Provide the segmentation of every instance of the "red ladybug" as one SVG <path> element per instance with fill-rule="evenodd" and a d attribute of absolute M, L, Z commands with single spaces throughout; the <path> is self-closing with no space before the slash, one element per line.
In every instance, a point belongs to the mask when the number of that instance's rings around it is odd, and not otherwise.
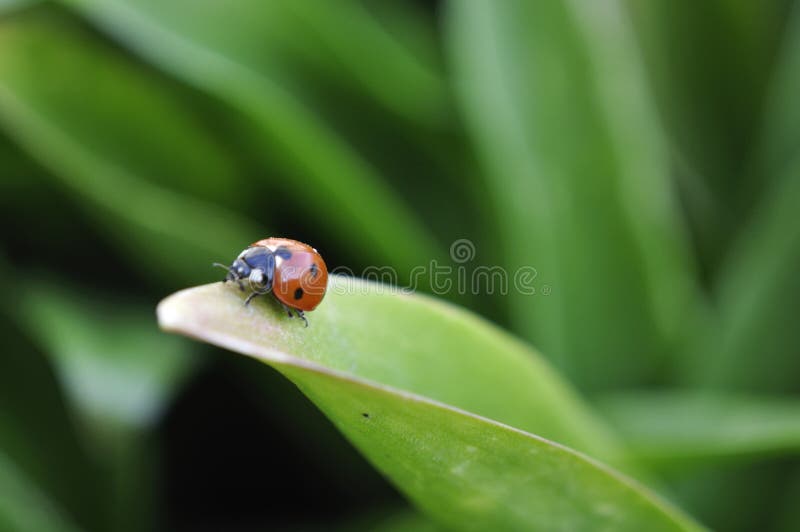
<path fill-rule="evenodd" d="M 314 310 L 322 300 L 326 292 L 328 275 L 325 263 L 317 250 L 303 243 L 294 240 L 282 238 L 267 238 L 254 243 L 240 253 L 229 268 L 221 265 L 229 271 L 224 281 L 238 282 L 240 289 L 244 290 L 243 281 L 247 280 L 252 291 L 245 300 L 245 306 L 256 296 L 271 292 L 284 308 L 290 317 L 293 317 L 292 310 L 308 325 L 304 312 Z"/>

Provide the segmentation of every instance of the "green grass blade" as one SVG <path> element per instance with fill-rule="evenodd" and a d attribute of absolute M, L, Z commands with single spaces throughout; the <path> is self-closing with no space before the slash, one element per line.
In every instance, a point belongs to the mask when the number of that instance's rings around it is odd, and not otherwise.
<path fill-rule="evenodd" d="M 785 482 L 788 476 L 787 461 L 778 460 L 740 467 L 726 467 L 694 468 L 675 472 L 674 476 L 670 478 L 671 497 L 713 530 L 739 532 L 772 529 L 770 525 L 775 519 L 775 503 L 785 497 Z"/>
<path fill-rule="evenodd" d="M 121 444 L 114 438 L 154 427 L 177 392 L 200 360 L 190 355 L 188 344 L 165 337 L 152 327 L 151 312 L 145 306 L 100 298 L 89 289 L 67 289 L 64 282 L 52 282 L 40 279 L 28 283 L 29 288 L 22 293 L 17 311 L 22 324 L 39 343 L 40 348 L 48 354 L 73 406 L 85 425 L 106 448 Z"/>
<path fill-rule="evenodd" d="M 0 0 L 0 15 L 6 12 L 13 12 L 14 10 L 24 8 L 32 5 L 42 0 Z"/>
<path fill-rule="evenodd" d="M 796 347 L 800 338 L 794 317 L 800 312 L 800 283 L 797 272 L 800 262 L 800 226 L 797 222 L 797 207 L 800 203 L 800 164 L 796 164 L 783 177 L 779 178 L 754 214 L 752 221 L 733 249 L 724 270 L 720 274 L 717 291 L 721 316 L 717 328 L 710 330 L 704 356 L 689 368 L 689 378 L 698 383 L 731 389 L 777 392 L 797 390 L 796 376 L 800 370 Z"/>
<path fill-rule="evenodd" d="M 371 7 L 358 0 L 347 0 L 333 3 L 322 0 L 301 0 L 272 6 L 284 9 L 300 22 L 295 28 L 305 34 L 309 50 L 316 54 L 318 63 L 327 65 L 342 82 L 358 83 L 363 91 L 392 111 L 424 125 L 441 124 L 447 107 L 445 82 L 436 62 L 435 48 L 424 49 L 424 54 L 417 53 L 420 44 L 431 44 L 424 41 L 413 43 L 403 42 L 383 26 L 394 21 L 380 22 L 371 11 Z M 413 16 L 408 7 L 399 4 L 393 7 L 398 10 L 404 7 L 403 19 L 411 22 Z"/>
<path fill-rule="evenodd" d="M 657 469 L 680 467 L 708 466 L 720 462 L 736 463 L 751 462 L 761 458 L 800 453 L 800 402 L 795 399 L 679 391 L 675 392 L 645 392 L 614 395 L 600 402 L 601 408 L 629 444 L 632 450 L 643 462 Z"/>
<path fill-rule="evenodd" d="M 28 288 L 21 293 L 17 311 L 18 319 L 49 359 L 63 389 L 73 418 L 77 421 L 85 440 L 110 476 L 112 487 L 108 493 L 110 500 L 107 509 L 116 531 L 151 529 L 160 493 L 154 490 L 156 451 L 151 434 L 178 392 L 202 359 L 190 356 L 188 343 L 165 337 L 152 326 L 152 311 L 146 307 L 121 301 L 108 301 L 89 290 L 66 289 L 64 284 L 39 279 L 25 284 Z"/>
<path fill-rule="evenodd" d="M 256 141 L 269 152 L 279 154 L 264 161 L 266 167 L 280 166 L 289 175 L 277 183 L 285 193 L 302 199 L 303 213 L 340 235 L 359 235 L 341 240 L 343 249 L 373 264 L 384 264 L 387 260 L 405 276 L 413 266 L 443 254 L 422 222 L 396 195 L 367 161 L 341 138 L 290 89 L 270 77 L 269 46 L 261 36 L 269 33 L 268 18 L 264 16 L 264 2 L 245 1 L 223 7 L 213 2 L 198 3 L 132 2 L 124 0 L 69 0 L 73 5 L 132 48 L 170 73 L 222 99 L 241 112 L 255 128 Z"/>
<path fill-rule="evenodd" d="M 800 115 L 796 95 L 800 89 L 800 80 L 797 67 L 800 62 L 800 5 L 794 5 L 787 22 L 782 48 L 771 84 L 756 162 L 751 170 L 763 190 L 751 190 L 750 194 L 757 199 L 753 212 L 731 249 L 717 279 L 716 292 L 720 314 L 718 321 L 697 348 L 694 363 L 688 364 L 685 373 L 689 382 L 730 389 L 775 392 L 792 392 L 797 390 L 796 376 L 800 370 L 796 347 L 800 341 L 800 334 L 793 318 L 800 312 L 800 284 L 797 273 L 800 262 L 800 226 L 797 222 L 797 207 L 800 203 L 800 160 L 797 156 L 797 119 Z"/>
<path fill-rule="evenodd" d="M 717 0 L 701 3 L 683 0 L 666 3 L 655 0 L 626 0 L 633 15 L 664 119 L 681 162 L 688 168 L 686 194 L 689 202 L 696 190 L 708 190 L 713 201 L 706 202 L 697 218 L 706 225 L 694 228 L 702 238 L 698 248 L 710 270 L 715 271 L 729 243 L 746 219 L 742 214 L 764 181 L 759 176 L 748 173 L 766 90 L 778 44 L 782 38 L 788 2 L 744 2 Z"/>
<path fill-rule="evenodd" d="M 375 515 L 367 514 L 344 526 L 337 528 L 337 532 L 442 532 L 443 529 L 421 514 L 412 510 L 406 509 L 380 512 Z"/>
<path fill-rule="evenodd" d="M 761 136 L 757 145 L 758 150 L 755 159 L 753 180 L 759 179 L 760 186 L 769 185 L 779 178 L 787 166 L 795 163 L 800 132 L 800 107 L 796 96 L 800 90 L 800 4 L 794 2 L 786 18 L 785 28 L 782 34 L 781 46 L 769 81 L 766 101 L 763 117 Z M 762 192 L 752 187 L 749 194 Z"/>
<path fill-rule="evenodd" d="M 784 496 L 782 506 L 777 513 L 777 524 L 775 528 L 776 532 L 792 532 L 800 529 L 800 513 L 795 502 L 800 499 L 800 470 L 795 466 L 793 477 L 784 491 Z"/>
<path fill-rule="evenodd" d="M 583 385 L 595 389 L 649 378 L 681 335 L 693 300 L 693 274 L 668 172 L 667 157 L 627 19 L 618 2 L 451 2 L 448 13 L 449 43 L 465 111 L 501 221 L 508 267 L 533 266 L 537 271 L 538 295 L 511 294 L 515 329 L 530 338 Z M 542 295 L 546 285 L 551 295 Z"/>
<path fill-rule="evenodd" d="M 796 209 L 800 202 L 800 159 L 795 155 L 797 142 L 795 117 L 800 109 L 795 96 L 800 85 L 796 67 L 800 59 L 800 8 L 796 5 L 788 21 L 782 53 L 771 86 L 759 152 L 751 172 L 763 182 L 761 191 L 751 191 L 757 202 L 747 224 L 734 243 L 716 281 L 715 291 L 720 311 L 718 319 L 699 342 L 693 358 L 688 361 L 684 373 L 687 382 L 721 388 L 769 392 L 769 393 L 797 391 L 796 376 L 800 370 L 796 349 L 800 336 L 793 319 L 800 311 L 800 283 L 796 274 L 800 263 L 800 229 L 797 223 Z"/>
<path fill-rule="evenodd" d="M 236 189 L 244 181 L 238 174 L 232 156 L 219 146 L 198 112 L 187 104 L 186 91 L 179 91 L 171 81 L 165 80 L 97 38 L 69 16 L 59 17 L 43 8 L 0 22 L 1 51 L 0 65 L 6 90 L 19 94 L 78 139 L 143 179 L 175 190 L 190 191 L 198 197 L 232 205 L 238 197 Z"/>
<path fill-rule="evenodd" d="M 63 511 L 24 474 L 0 449 L 0 507 L 0 529 L 17 532 L 78 532 L 82 530 L 76 526 Z"/>
<path fill-rule="evenodd" d="M 74 424 L 59 383 L 44 353 L 36 349 L 33 343 L 14 326 L 14 317 L 9 315 L 11 290 L 6 290 L 7 302 L 0 310 L 0 336 L 3 340 L 3 351 L 0 357 L 0 455 L 10 464 L 7 469 L 0 463 L 0 477 L 7 475 L 0 483 L 20 484 L 20 496 L 43 498 L 42 517 L 46 517 L 48 505 L 59 510 L 68 522 L 89 530 L 101 529 L 105 523 L 105 514 L 96 510 L 105 503 L 105 476 L 85 446 L 78 429 Z M 21 520 L 28 513 L 38 511 L 35 507 L 16 507 L 21 503 L 6 486 L 0 486 L 0 514 L 9 511 Z M 5 527 L 0 522 L 0 530 L 17 530 Z"/>
<path fill-rule="evenodd" d="M 800 233 L 796 219 L 796 209 L 800 202 L 800 160 L 795 154 L 798 107 L 795 95 L 800 88 L 796 67 L 800 61 L 800 6 L 794 6 L 787 23 L 782 47 L 769 90 L 757 152 L 749 169 L 751 182 L 758 183 L 745 191 L 754 207 L 743 213 L 745 221 L 731 244 L 714 280 L 715 305 L 719 310 L 699 336 L 683 364 L 682 376 L 685 383 L 728 390 L 775 393 L 792 392 L 798 390 L 795 377 L 800 371 L 796 350 L 800 336 L 792 318 L 800 311 L 800 285 L 796 274 L 800 261 Z"/>
<path fill-rule="evenodd" d="M 800 265 L 800 226 L 797 222 L 797 207 L 800 203 L 800 166 L 799 161 L 777 180 L 754 213 L 752 220 L 735 245 L 718 279 L 717 296 L 720 311 L 718 319 L 696 348 L 694 358 L 688 360 L 684 371 L 687 382 L 720 388 L 777 393 L 797 390 L 796 376 L 800 370 L 796 347 L 800 339 L 795 317 L 800 311 L 800 280 L 796 274 Z"/>
<path fill-rule="evenodd" d="M 209 279 L 210 263 L 226 259 L 263 232 L 258 226 L 232 212 L 196 197 L 185 196 L 165 184 L 182 178 L 194 191 L 193 178 L 207 183 L 206 197 L 211 197 L 232 183 L 223 181 L 232 175 L 210 142 L 199 140 L 193 123 L 158 88 L 119 54 L 108 51 L 71 25 L 53 18 L 29 17 L 0 22 L 0 126 L 86 207 L 86 212 L 127 258 L 151 275 L 163 279 Z M 103 91 L 87 90 L 85 82 L 71 84 L 83 76 L 96 81 L 97 72 L 113 72 L 104 80 Z M 150 117 L 142 120 L 131 117 L 138 112 Z M 130 127 L 119 127 L 130 118 Z M 206 177 L 220 171 L 212 180 Z"/>
<path fill-rule="evenodd" d="M 157 310 L 161 327 L 259 358 L 282 372 L 316 403 L 345 435 L 424 512 L 441 524 L 458 529 L 493 530 L 565 528 L 569 529 L 662 530 L 693 529 L 696 525 L 641 486 L 593 460 L 560 445 L 519 430 L 523 428 L 614 462 L 621 462 L 620 448 L 553 371 L 534 353 L 495 328 L 465 312 L 426 297 L 384 293 L 388 288 L 334 275 L 324 305 L 309 315 L 310 327 L 304 328 L 299 320 L 289 320 L 274 302 L 265 300 L 243 307 L 243 295 L 234 287 L 216 284 L 185 290 L 162 301 Z"/>

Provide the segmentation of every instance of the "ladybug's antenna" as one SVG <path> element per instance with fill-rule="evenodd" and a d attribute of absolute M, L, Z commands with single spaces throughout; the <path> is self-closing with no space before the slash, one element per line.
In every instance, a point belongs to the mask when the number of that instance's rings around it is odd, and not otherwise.
<path fill-rule="evenodd" d="M 224 265 L 225 264 L 217 263 L 216 262 L 211 264 L 213 265 L 211 266 L 223 268 L 224 269 L 228 272 L 223 282 L 232 281 L 236 278 L 235 274 L 231 270 L 229 267 Z"/>

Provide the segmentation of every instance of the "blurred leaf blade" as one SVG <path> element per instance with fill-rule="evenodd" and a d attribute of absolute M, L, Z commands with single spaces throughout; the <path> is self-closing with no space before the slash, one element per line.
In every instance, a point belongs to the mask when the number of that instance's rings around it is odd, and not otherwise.
<path fill-rule="evenodd" d="M 794 502 L 800 498 L 800 476 L 796 467 L 793 478 L 785 491 L 786 495 L 782 508 L 778 511 L 777 525 L 775 529 L 780 532 L 791 532 L 800 528 L 800 513 L 798 513 Z"/>
<path fill-rule="evenodd" d="M 0 516 L 0 528 L 17 532 L 79 532 L 81 529 L 71 522 L 67 515 L 34 484 L 0 449 Z"/>
<path fill-rule="evenodd" d="M 405 508 L 406 509 L 381 512 L 376 516 L 369 515 L 365 518 L 361 518 L 340 528 L 339 532 L 357 532 L 362 531 L 385 532 L 440 532 L 443 530 L 432 521 L 423 515 L 411 509 Z"/>
<path fill-rule="evenodd" d="M 0 357 L 0 463 L 0 474 L 1 513 L 11 512 L 1 519 L 26 520 L 25 513 L 42 514 L 30 516 L 31 524 L 40 523 L 43 528 L 50 522 L 55 528 L 63 515 L 65 528 L 70 525 L 92 530 L 102 528 L 106 513 L 97 511 L 98 505 L 103 503 L 103 476 L 99 467 L 85 447 L 66 407 L 61 388 L 43 353 L 35 349 L 32 343 L 16 329 L 12 329 L 13 320 L 6 314 L 14 308 L 7 303 L 2 308 L 4 320 L 0 320 L 0 333 L 3 339 L 3 353 Z M 25 506 L 41 499 L 42 508 Z M 26 500 L 16 500 L 17 495 Z"/>
<path fill-rule="evenodd" d="M 782 38 L 787 8 L 792 2 L 749 2 L 714 0 L 700 4 L 683 0 L 668 3 L 647 0 L 626 2 L 636 23 L 642 50 L 647 61 L 654 89 L 677 156 L 683 167 L 686 200 L 693 203 L 698 190 L 707 191 L 710 199 L 695 204 L 698 208 L 695 230 L 699 238 L 697 249 L 703 262 L 712 275 L 720 265 L 727 246 L 746 220 L 742 213 L 748 209 L 764 181 L 749 170 L 763 106 L 775 53 Z"/>
<path fill-rule="evenodd" d="M 365 260 L 380 264 L 388 259 L 405 277 L 414 265 L 443 254 L 422 222 L 390 189 L 368 162 L 333 131 L 291 91 L 270 78 L 269 44 L 260 40 L 259 24 L 270 22 L 262 13 L 264 3 L 250 0 L 221 8 L 213 2 L 189 2 L 193 17 L 186 17 L 182 4 L 157 2 L 136 3 L 125 0 L 67 0 L 74 6 L 142 55 L 171 73 L 227 102 L 255 125 L 260 142 L 267 143 L 280 153 L 280 160 L 265 161 L 266 165 L 282 164 L 292 175 L 279 181 L 285 192 L 303 199 L 302 206 L 316 218 L 340 234 L 359 235 L 355 242 L 343 238 L 342 245 Z"/>
<path fill-rule="evenodd" d="M 348 0 L 334 4 L 318 0 L 302 0 L 277 7 L 286 9 L 303 23 L 302 29 L 306 29 L 320 57 L 318 61 L 329 62 L 328 53 L 337 59 L 350 75 L 342 77 L 356 81 L 376 100 L 401 115 L 426 125 L 441 123 L 446 107 L 446 91 L 444 79 L 436 64 L 435 50 L 425 47 L 423 54 L 418 52 L 426 42 L 409 43 L 402 41 L 384 27 L 382 22 L 370 11 L 371 7 L 358 0 Z M 406 26 L 412 26 L 416 37 L 420 36 L 421 24 L 414 19 L 419 15 L 409 6 L 399 3 L 391 7 L 402 16 Z"/>
<path fill-rule="evenodd" d="M 501 220 L 506 262 L 511 268 L 535 267 L 537 295 L 511 294 L 516 329 L 535 342 L 583 385 L 594 388 L 646 380 L 684 333 L 686 313 L 693 303 L 694 276 L 682 225 L 676 210 L 663 142 L 649 98 L 625 16 L 617 1 L 594 3 L 454 2 L 449 5 L 449 44 L 470 129 L 487 173 Z"/>
<path fill-rule="evenodd" d="M 797 139 L 795 134 L 800 114 L 795 95 L 800 87 L 797 66 L 800 62 L 800 7 L 795 3 L 787 21 L 783 44 L 770 86 L 760 141 L 754 161 L 749 170 L 753 181 L 759 183 L 759 189 L 749 189 L 754 204 L 746 223 L 737 235 L 717 276 L 715 289 L 719 312 L 713 327 L 698 342 L 684 369 L 685 382 L 716 388 L 778 393 L 798 391 L 795 375 L 800 371 L 796 350 L 800 337 L 794 318 L 800 310 L 800 285 L 796 273 L 800 263 L 800 233 L 796 219 L 796 209 L 800 202 L 800 158 L 796 156 Z"/>
<path fill-rule="evenodd" d="M 165 337 L 152 327 L 152 312 L 145 306 L 93 297 L 92 289 L 80 290 L 66 288 L 66 283 L 37 279 L 28 282 L 22 294 L 17 314 L 20 324 L 47 354 L 62 387 L 72 416 L 77 422 L 87 447 L 110 474 L 111 486 L 107 508 L 115 531 L 138 530 L 152 527 L 158 492 L 153 482 L 156 453 L 150 435 L 185 382 L 203 359 L 190 354 L 188 343 Z"/>
<path fill-rule="evenodd" d="M 82 201 L 89 216 L 94 217 L 124 255 L 157 275 L 173 279 L 208 279 L 209 263 L 231 256 L 231 246 L 252 241 L 252 235 L 264 233 L 256 225 L 238 215 L 198 198 L 183 195 L 146 179 L 141 174 L 148 167 L 129 163 L 138 156 L 134 152 L 124 154 L 130 132 L 116 127 L 115 118 L 122 120 L 130 110 L 120 103 L 130 91 L 136 94 L 134 101 L 160 101 L 155 108 L 164 109 L 168 102 L 157 92 L 135 92 L 148 86 L 134 72 L 116 64 L 119 58 L 103 50 L 70 25 L 51 18 L 33 16 L 29 18 L 11 19 L 0 24 L 0 72 L 0 123 L 13 138 Z M 106 90 L 95 95 L 96 102 L 89 102 L 84 94 L 73 90 L 58 90 L 61 72 L 66 71 L 66 79 L 107 67 L 126 73 L 124 77 L 106 79 Z M 206 164 L 206 143 L 188 144 L 184 161 L 192 161 L 179 172 L 178 151 L 172 152 L 172 162 L 161 169 L 161 175 L 183 174 L 190 178 L 195 167 Z M 109 114 L 90 115 L 74 120 L 77 112 L 104 99 L 115 111 Z M 169 115 L 168 131 L 184 130 L 193 139 L 192 125 L 179 121 L 180 111 Z M 213 157 L 207 168 L 213 173 L 219 168 L 218 159 Z M 151 132 L 142 130 L 137 138 L 146 145 Z M 115 149 L 109 149 L 109 138 L 117 139 Z M 123 83 L 126 76 L 137 81 L 130 85 Z"/>
<path fill-rule="evenodd" d="M 0 14 L 10 11 L 13 12 L 13 10 L 28 7 L 42 0 L 0 0 Z"/>
<path fill-rule="evenodd" d="M 687 382 L 717 388 L 777 393 L 797 391 L 796 376 L 800 368 L 795 348 L 800 340 L 794 318 L 800 310 L 800 283 L 796 274 L 800 261 L 800 227 L 796 222 L 796 211 L 800 201 L 800 165 L 798 161 L 776 180 L 755 210 L 751 221 L 738 238 L 719 276 L 716 291 L 720 312 L 717 320 L 695 347 L 694 357 L 687 361 L 684 372 Z"/>
<path fill-rule="evenodd" d="M 699 464 L 706 466 L 716 462 L 746 462 L 769 456 L 796 454 L 800 451 L 800 402 L 791 398 L 776 398 L 691 391 L 672 391 L 668 392 L 632 392 L 614 395 L 600 401 L 601 409 L 629 444 L 632 451 L 645 463 L 656 469 L 667 469 L 673 467 L 689 467 Z"/>
<path fill-rule="evenodd" d="M 310 316 L 311 325 L 307 330 L 266 301 L 244 308 L 240 293 L 222 284 L 201 286 L 174 294 L 158 305 L 159 322 L 165 329 L 201 339 L 260 359 L 282 372 L 319 406 L 362 452 L 424 511 L 441 524 L 461 529 L 590 528 L 602 525 L 616 529 L 685 530 L 698 528 L 692 521 L 632 481 L 579 454 L 551 442 L 436 401 L 444 398 L 532 426 L 603 453 L 609 453 L 609 441 L 585 413 L 577 423 L 577 406 L 551 372 L 533 356 L 519 357 L 521 346 L 457 309 L 422 298 L 378 293 L 378 286 L 334 276 L 324 305 Z M 506 385 L 491 396 L 475 393 L 474 386 L 491 388 L 499 373 Z M 372 318 L 388 313 L 395 317 L 392 325 Z M 414 346 L 408 346 L 407 330 L 415 330 Z M 432 392 L 433 400 L 404 390 Z M 461 336 L 448 334 L 461 329 Z"/>
<path fill-rule="evenodd" d="M 765 101 L 763 108 L 760 136 L 754 144 L 753 164 L 748 167 L 750 180 L 755 182 L 744 192 L 757 198 L 784 173 L 787 167 L 796 163 L 798 136 L 800 132 L 800 107 L 795 98 L 800 86 L 800 6 L 795 2 L 786 2 L 783 31 L 778 34 L 780 45 L 769 77 L 765 79 L 766 91 Z M 764 187 L 764 191 L 756 187 Z"/>
<path fill-rule="evenodd" d="M 232 157 L 207 130 L 195 110 L 185 103 L 186 94 L 164 78 L 154 77 L 154 73 L 95 37 L 70 16 L 59 16 L 58 10 L 42 8 L 2 21 L 3 54 L 0 60 L 6 89 L 25 98 L 34 108 L 93 149 L 144 180 L 176 190 L 189 191 L 204 199 L 230 204 L 236 199 L 235 191 L 240 180 Z M 62 47 L 53 42 L 56 36 Z"/>
<path fill-rule="evenodd" d="M 166 338 L 152 327 L 151 313 L 145 306 L 112 301 L 95 302 L 90 290 L 67 289 L 64 282 L 56 283 L 39 279 L 30 283 L 21 300 L 20 316 L 22 324 L 49 354 L 75 408 L 85 417 L 84 421 L 101 432 L 98 436 L 102 438 L 110 435 L 101 433 L 110 427 L 125 432 L 145 431 L 157 423 L 173 396 L 202 359 L 191 355 L 186 343 Z"/>

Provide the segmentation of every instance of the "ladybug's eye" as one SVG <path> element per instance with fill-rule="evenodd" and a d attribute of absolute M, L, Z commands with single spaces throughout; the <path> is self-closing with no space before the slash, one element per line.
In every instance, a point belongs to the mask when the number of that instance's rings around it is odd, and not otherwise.
<path fill-rule="evenodd" d="M 247 263 L 241 260 L 236 260 L 232 265 L 231 269 L 232 269 L 237 278 L 243 278 L 247 277 L 250 273 L 251 269 Z"/>

